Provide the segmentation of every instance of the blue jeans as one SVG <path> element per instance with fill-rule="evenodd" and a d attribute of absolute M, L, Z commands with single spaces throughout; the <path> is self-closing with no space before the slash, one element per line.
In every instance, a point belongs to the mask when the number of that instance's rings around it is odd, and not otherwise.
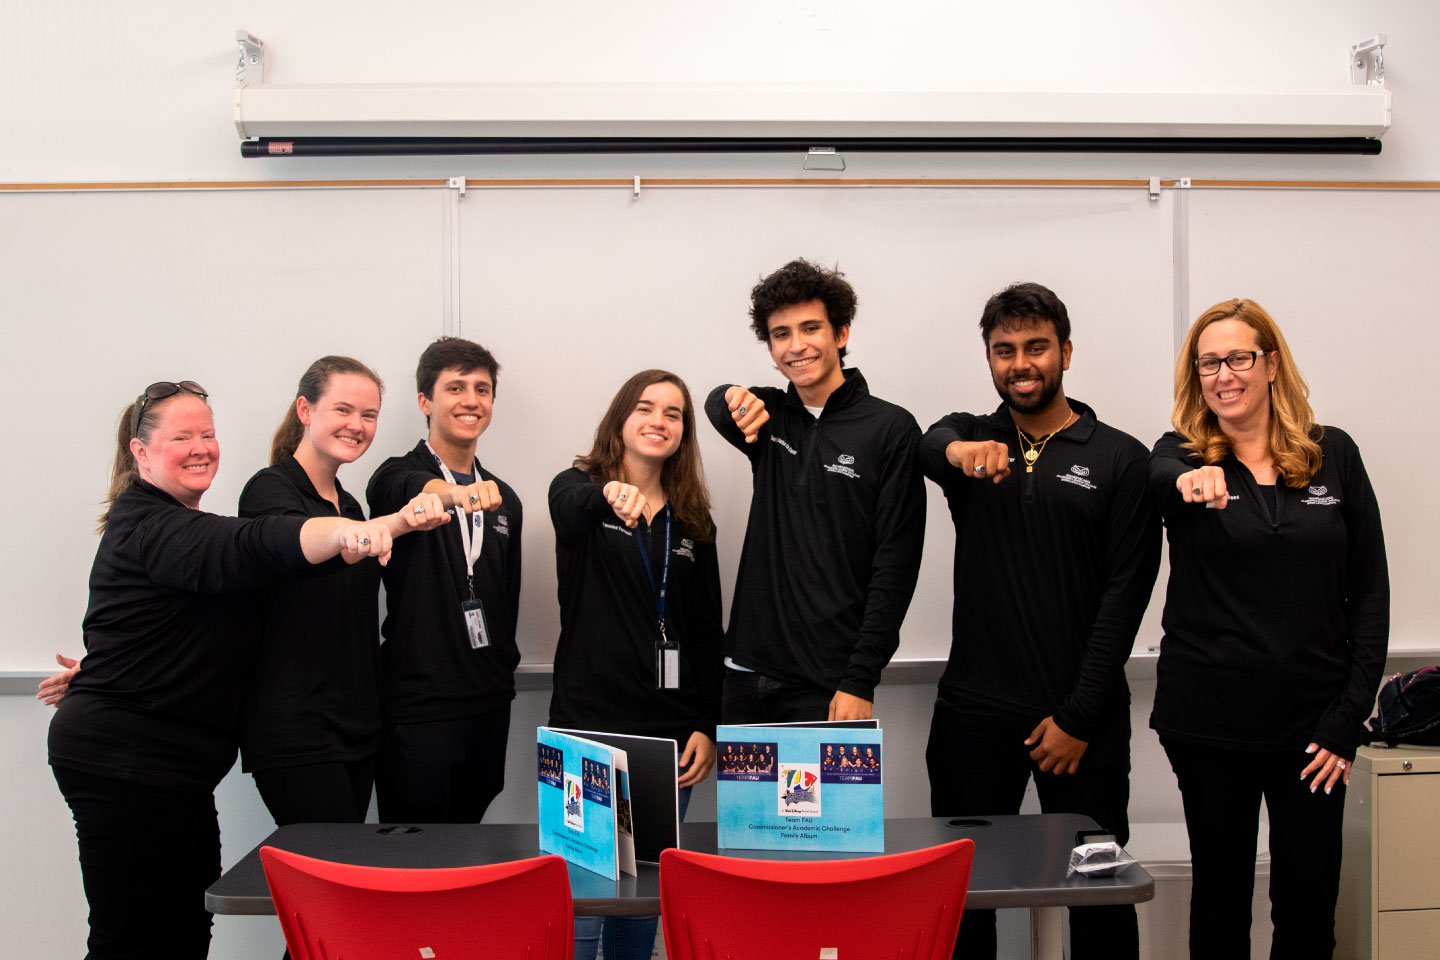
<path fill-rule="evenodd" d="M 658 916 L 629 915 L 625 916 L 578 916 L 574 918 L 574 960 L 595 960 L 598 946 L 603 938 L 605 960 L 648 960 L 652 956 L 659 920 Z M 687 811 L 692 787 L 680 788 L 678 796 L 679 816 L 682 822 Z M 682 767 L 678 772 L 683 774 L 689 767 Z"/>

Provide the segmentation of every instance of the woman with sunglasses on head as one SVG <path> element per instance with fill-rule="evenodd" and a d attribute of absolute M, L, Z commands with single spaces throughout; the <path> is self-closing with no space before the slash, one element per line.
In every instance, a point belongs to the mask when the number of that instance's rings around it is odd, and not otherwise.
<path fill-rule="evenodd" d="M 684 816 L 692 786 L 707 777 L 715 761 L 714 736 L 723 684 L 721 606 L 715 537 L 688 389 L 678 376 L 661 370 L 645 370 L 624 382 L 596 429 L 592 450 L 555 478 L 548 495 L 555 532 L 561 627 L 555 658 L 550 720 L 552 726 L 675 739 L 679 749 L 680 817 Z M 650 957 L 657 927 L 657 917 L 604 918 L 605 958 L 615 960 Z M 601 918 L 576 917 L 577 946 L 589 944 L 587 960 L 593 958 Z M 661 676 L 662 651 L 668 668 Z"/>
<path fill-rule="evenodd" d="M 1176 362 L 1173 431 L 1160 438 L 1151 454 L 1151 482 L 1168 534 L 1170 567 L 1152 722 L 1179 781 L 1194 867 L 1189 934 L 1191 958 L 1248 956 L 1259 803 L 1263 796 L 1269 816 L 1273 937 L 1271 957 L 1329 957 L 1333 950 L 1345 785 L 1379 682 L 1389 637 L 1389 586 L 1379 510 L 1358 449 L 1344 431 L 1315 424 L 1306 385 L 1275 322 L 1257 303 L 1232 299 L 1206 310 L 1194 323 Z"/>
<path fill-rule="evenodd" d="M 83 881 L 90 908 L 89 957 L 205 957 L 212 919 L 204 907 L 204 891 L 220 874 L 220 845 L 213 791 L 235 758 L 243 675 L 254 650 L 253 588 L 339 556 L 346 562 L 388 557 L 393 537 L 419 525 L 409 516 L 391 516 L 364 523 L 338 517 L 237 519 L 208 514 L 198 508 L 219 467 L 219 449 L 206 392 L 196 382 L 155 382 L 122 414 L 111 484 L 89 583 L 90 597 L 82 627 L 86 655 L 49 727 L 49 764 L 75 819 Z"/>
<path fill-rule="evenodd" d="M 256 593 L 259 647 L 246 686 L 240 741 L 242 769 L 250 773 L 277 826 L 301 822 L 364 822 L 369 804 L 380 737 L 378 563 L 368 561 L 351 564 L 333 562 L 329 570 L 274 581 Z M 340 466 L 358 460 L 371 445 L 377 428 L 383 385 L 374 370 L 350 357 L 324 356 L 306 368 L 272 442 L 271 465 L 255 474 L 239 496 L 240 516 L 340 517 L 363 522 L 364 510 L 337 480 Z M 418 501 L 407 509 L 414 516 L 427 505 Z M 443 512 L 437 497 L 431 507 Z"/>

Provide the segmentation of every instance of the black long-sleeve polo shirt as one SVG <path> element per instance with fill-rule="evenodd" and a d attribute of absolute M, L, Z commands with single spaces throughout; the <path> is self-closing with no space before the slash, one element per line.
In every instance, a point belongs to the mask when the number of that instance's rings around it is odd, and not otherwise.
<path fill-rule="evenodd" d="M 679 645 L 681 688 L 656 690 L 656 642 L 659 638 L 656 596 L 665 562 L 666 524 L 660 516 L 648 525 L 642 518 L 632 531 L 619 520 L 603 495 L 602 485 L 577 468 L 560 472 L 549 488 L 549 507 L 555 530 L 561 631 L 555 655 L 550 725 L 676 739 L 682 751 L 691 733 L 699 731 L 714 740 L 723 679 L 720 581 L 715 542 L 700 540 L 679 520 L 671 522 L 669 571 L 666 592 L 666 637 Z M 651 573 L 647 575 L 636 540 L 647 550 Z"/>
<path fill-rule="evenodd" d="M 477 478 L 496 481 L 502 501 L 498 511 L 469 514 L 471 523 L 484 523 L 482 550 L 474 568 L 474 589 L 483 606 L 490 646 L 472 649 L 460 606 L 468 598 L 466 561 L 457 518 L 433 530 L 411 533 L 397 539 L 389 562 L 383 569 L 387 611 L 382 626 L 382 714 L 387 724 L 462 719 L 494 710 L 514 699 L 514 671 L 520 659 L 516 638 L 521 574 L 522 506 L 513 488 L 481 466 Z M 398 512 L 431 481 L 444 476 L 423 440 L 410 453 L 384 461 L 371 478 L 366 495 L 373 516 Z"/>
<path fill-rule="evenodd" d="M 1103 726 L 1127 714 L 1129 699 L 1124 670 L 1159 567 L 1160 526 L 1147 494 L 1147 452 L 1139 441 L 1099 421 L 1090 407 L 1072 399 L 1069 403 L 1080 419 L 1049 440 L 1030 474 L 1025 472 L 1016 427 L 1005 404 L 989 415 L 951 414 L 930 427 L 920 447 L 923 472 L 944 491 L 956 529 L 951 652 L 938 689 L 950 703 L 1036 721 L 1050 715 L 1068 734 L 1087 741 Z M 998 483 L 964 476 L 946 460 L 945 448 L 954 441 L 998 441 L 1010 450 L 1011 474 Z"/>
<path fill-rule="evenodd" d="M 256 592 L 254 599 L 259 622 L 258 651 L 247 682 L 242 721 L 241 753 L 242 769 L 250 771 L 321 762 L 350 762 L 375 755 L 380 743 L 378 593 L 382 567 L 371 557 L 350 565 L 337 557 L 308 573 L 282 579 Z M 290 455 L 257 473 L 248 481 L 239 498 L 240 516 L 337 517 L 361 521 L 366 518 L 357 500 L 336 481 L 340 510 L 318 493 L 303 467 Z"/>
<path fill-rule="evenodd" d="M 1352 758 L 1374 701 L 1388 646 L 1389 622 L 1388 568 L 1378 505 L 1356 444 L 1344 431 L 1326 426 L 1317 438 L 1322 450 L 1321 470 L 1302 488 L 1276 484 L 1276 510 L 1272 514 L 1251 472 L 1231 454 L 1221 461 L 1229 497 L 1225 510 L 1185 503 L 1175 485 L 1178 477 L 1202 464 L 1181 447 L 1181 436 L 1167 432 L 1155 445 L 1149 466 L 1153 492 L 1168 533 L 1170 570 L 1151 724 L 1161 735 L 1196 744 L 1235 750 L 1303 749 L 1312 741 L 1343 757 Z"/>
<path fill-rule="evenodd" d="M 739 665 L 777 679 L 801 682 L 871 700 L 883 669 L 899 645 L 899 632 L 916 585 L 924 537 L 925 491 L 914 457 L 921 434 L 913 417 L 901 407 L 872 396 L 860 371 L 849 369 L 843 384 L 830 395 L 818 419 L 806 410 L 794 388 L 750 387 L 751 392 L 765 402 L 770 418 L 753 443 L 746 443 L 723 398 L 730 384 L 714 388 L 704 407 L 717 432 L 751 460 L 753 493 L 726 638 L 726 653 Z"/>
<path fill-rule="evenodd" d="M 154 787 L 209 793 L 235 762 L 243 680 L 255 650 L 256 624 L 249 592 L 274 578 L 309 568 L 300 546 L 301 518 L 277 517 L 245 520 L 188 509 L 158 488 L 138 479 L 115 500 L 90 573 L 90 598 L 83 624 L 85 657 L 50 725 L 48 745 L 50 764 Z"/>

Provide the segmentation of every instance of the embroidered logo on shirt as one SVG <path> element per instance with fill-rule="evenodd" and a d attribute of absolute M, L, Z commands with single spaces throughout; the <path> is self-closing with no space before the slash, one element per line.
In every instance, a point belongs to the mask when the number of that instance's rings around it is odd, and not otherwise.
<path fill-rule="evenodd" d="M 510 532 L 508 528 L 508 517 L 504 515 L 496 514 L 491 528 L 496 534 L 508 536 Z"/>
<path fill-rule="evenodd" d="M 693 561 L 695 559 L 693 551 L 694 544 L 693 540 L 686 538 L 682 538 L 679 547 L 672 550 L 673 555 L 684 557 Z"/>
<path fill-rule="evenodd" d="M 837 458 L 837 463 L 844 465 L 853 465 L 855 461 L 854 456 L 847 454 L 840 454 Z"/>
<path fill-rule="evenodd" d="M 1078 465 L 1072 465 L 1070 473 L 1056 475 L 1056 478 L 1064 482 L 1081 487 L 1088 490 L 1093 490 L 1097 489 L 1096 485 L 1085 478 L 1090 474 L 1090 468 Z"/>
<path fill-rule="evenodd" d="M 1320 505 L 1324 506 L 1337 505 L 1341 502 L 1339 499 L 1333 496 L 1327 496 L 1328 488 L 1322 485 L 1317 485 L 1313 486 L 1309 486 L 1307 491 L 1311 496 L 1301 501 L 1302 504 L 1309 505 Z"/>
<path fill-rule="evenodd" d="M 1313 496 L 1324 496 L 1328 491 L 1327 487 L 1323 486 L 1310 486 L 1307 491 Z"/>
<path fill-rule="evenodd" d="M 836 463 L 824 465 L 824 469 L 828 472 L 845 476 L 854 479 L 859 479 L 860 475 L 850 466 L 855 462 L 854 455 L 841 454 L 836 457 Z"/>
<path fill-rule="evenodd" d="M 798 455 L 797 450 L 781 437 L 772 434 L 770 439 L 775 443 L 779 444 L 780 446 L 792 455 Z"/>

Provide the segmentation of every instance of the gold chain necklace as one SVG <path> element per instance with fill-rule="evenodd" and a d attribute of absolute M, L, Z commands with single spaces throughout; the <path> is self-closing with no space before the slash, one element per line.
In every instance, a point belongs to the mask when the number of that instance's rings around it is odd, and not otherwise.
<path fill-rule="evenodd" d="M 1022 456 L 1026 463 L 1026 473 L 1032 473 L 1034 465 L 1043 451 L 1049 440 L 1069 426 L 1076 418 L 1076 415 L 1072 409 L 1066 420 L 1061 426 L 1037 441 L 1030 441 L 1016 424 L 1017 436 L 1021 442 Z"/>

